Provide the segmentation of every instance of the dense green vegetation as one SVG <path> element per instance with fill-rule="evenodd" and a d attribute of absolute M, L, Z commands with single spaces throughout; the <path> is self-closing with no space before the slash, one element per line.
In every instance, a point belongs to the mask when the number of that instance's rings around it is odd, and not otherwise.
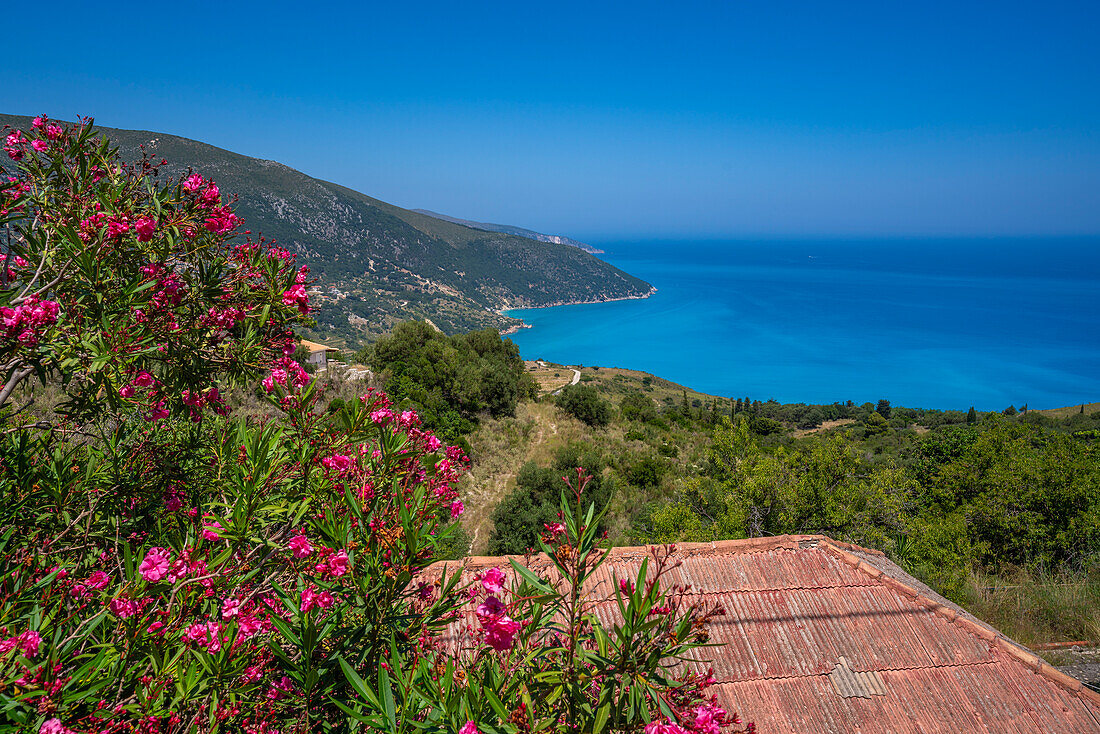
<path fill-rule="evenodd" d="M 787 533 L 821 533 L 883 550 L 952 597 L 957 597 L 970 570 L 1009 574 L 1015 569 L 1083 568 L 1100 560 L 1100 453 L 1092 441 L 1029 422 L 989 415 L 974 425 L 950 426 L 921 435 L 911 430 L 880 429 L 870 421 L 858 429 L 782 442 L 770 448 L 751 429 L 751 420 L 724 421 L 715 432 L 705 469 L 684 480 L 667 503 L 652 507 L 635 525 L 638 536 L 657 541 L 718 539 Z"/>
<path fill-rule="evenodd" d="M 593 477 L 587 488 L 587 499 L 599 507 L 606 506 L 610 498 L 612 481 L 604 475 L 604 464 L 598 453 L 580 443 L 559 448 L 551 466 L 539 467 L 533 461 L 525 464 L 516 477 L 517 489 L 506 497 L 493 512 L 494 532 L 489 544 L 491 554 L 521 554 L 538 547 L 538 540 L 546 531 L 546 526 L 560 521 L 559 512 L 560 500 L 564 486 L 562 478 L 581 466 Z M 602 525 L 597 525 L 600 532 L 604 529 Z"/>
<path fill-rule="evenodd" d="M 1088 602 L 1100 593 L 1100 413 L 1069 412 L 1061 418 L 1020 408 L 988 413 L 941 410 L 915 410 L 881 401 L 813 406 L 701 395 L 654 377 L 622 370 L 590 369 L 571 391 L 584 400 L 543 397 L 544 404 L 523 409 L 518 418 L 494 421 L 472 435 L 477 492 L 488 485 L 476 476 L 479 462 L 516 475 L 500 494 L 487 544 L 474 552 L 519 552 L 532 544 L 516 530 L 527 525 L 532 536 L 553 519 L 558 497 L 541 489 L 536 477 L 562 475 L 566 452 L 596 468 L 612 506 L 605 528 L 617 543 L 700 541 L 786 533 L 820 533 L 883 551 L 913 575 L 1029 642 L 1098 637 L 1100 613 Z M 577 405 L 605 405 L 608 421 L 588 421 Z M 469 521 L 479 525 L 476 508 Z"/>
<path fill-rule="evenodd" d="M 495 330 L 489 329 L 453 336 L 445 335 L 422 322 L 405 322 L 397 326 L 391 334 L 361 352 L 359 358 L 383 375 L 386 393 L 403 409 L 416 409 L 426 426 L 451 442 L 458 441 L 475 427 L 480 412 L 495 417 L 514 415 L 518 399 L 533 396 L 534 384 L 526 374 L 516 346 L 509 340 L 503 340 Z"/>
<path fill-rule="evenodd" d="M 587 385 L 578 384 L 565 386 L 561 391 L 558 402 L 560 408 L 567 413 L 587 424 L 595 427 L 607 425 L 610 420 L 611 414 L 610 406 L 606 401 L 602 400 L 594 387 Z"/>

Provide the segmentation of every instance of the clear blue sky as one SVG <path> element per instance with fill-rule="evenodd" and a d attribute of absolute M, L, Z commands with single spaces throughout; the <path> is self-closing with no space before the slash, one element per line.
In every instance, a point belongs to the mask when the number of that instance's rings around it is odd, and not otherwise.
<path fill-rule="evenodd" d="M 102 125 L 170 132 L 283 163 L 394 203 L 587 238 L 723 236 L 1098 234 L 1100 226 L 1100 3 L 774 2 L 512 2 L 495 3 L 140 3 L 20 4 L 6 10 L 0 110 L 17 114 L 94 115 Z"/>

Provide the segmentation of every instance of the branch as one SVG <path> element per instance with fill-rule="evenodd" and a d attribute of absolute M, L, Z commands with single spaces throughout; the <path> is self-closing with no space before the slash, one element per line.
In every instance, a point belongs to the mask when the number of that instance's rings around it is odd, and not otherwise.
<path fill-rule="evenodd" d="M 27 366 L 12 372 L 8 381 L 0 391 L 0 408 L 7 402 L 15 388 L 25 380 L 26 378 L 34 373 L 34 367 Z"/>
<path fill-rule="evenodd" d="M 11 303 L 16 306 L 22 302 L 30 289 L 35 285 L 42 273 L 48 258 L 49 231 L 46 231 L 44 245 L 40 261 L 37 269 L 34 275 L 28 282 L 20 294 Z M 32 228 L 37 226 L 38 218 L 36 215 Z"/>

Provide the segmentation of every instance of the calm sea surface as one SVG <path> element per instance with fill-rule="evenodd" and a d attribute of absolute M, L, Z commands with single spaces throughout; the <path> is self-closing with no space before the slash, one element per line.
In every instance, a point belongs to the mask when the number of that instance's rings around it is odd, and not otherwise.
<path fill-rule="evenodd" d="M 650 299 L 508 312 L 534 326 L 511 336 L 527 359 L 644 370 L 707 393 L 786 402 L 826 403 L 851 399 L 858 403 L 887 398 L 896 406 L 989 410 L 1027 403 L 1034 409 L 1100 401 L 1100 238 L 1083 239 L 895 240 L 861 241 L 600 243 L 606 260 L 659 288 Z"/>

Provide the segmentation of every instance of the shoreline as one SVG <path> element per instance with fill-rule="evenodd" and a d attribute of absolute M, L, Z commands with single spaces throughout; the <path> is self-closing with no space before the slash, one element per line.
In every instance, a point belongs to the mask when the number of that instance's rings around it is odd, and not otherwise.
<path fill-rule="evenodd" d="M 656 287 L 651 286 L 649 291 L 642 295 L 638 295 L 580 301 L 566 301 L 538 306 L 517 307 L 500 309 L 495 311 L 498 315 L 510 318 L 505 312 L 511 310 L 520 310 L 550 308 L 575 305 L 590 305 L 629 300 L 640 300 L 647 299 L 659 291 Z M 516 333 L 522 329 L 533 327 L 519 319 L 520 323 L 498 331 L 502 337 Z"/>

